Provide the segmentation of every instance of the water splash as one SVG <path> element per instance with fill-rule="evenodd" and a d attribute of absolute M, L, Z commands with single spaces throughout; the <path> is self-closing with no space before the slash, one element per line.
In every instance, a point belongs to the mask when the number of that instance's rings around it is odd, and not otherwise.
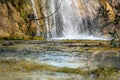
<path fill-rule="evenodd" d="M 101 32 L 102 27 L 100 22 L 98 18 L 97 19 L 98 10 L 100 6 L 99 1 L 97 0 L 64 0 L 61 6 L 59 11 L 51 17 L 48 19 L 48 23 L 45 25 L 48 25 L 47 30 L 49 37 L 47 38 L 62 39 L 93 39 L 102 40 L 106 37 L 102 37 Z M 48 4 L 49 8 L 47 8 L 47 13 L 48 15 L 52 13 L 57 10 L 60 4 L 60 0 L 50 0 L 49 2 L 48 0 L 47 6 Z"/>
<path fill-rule="evenodd" d="M 81 34 L 83 35 L 73 36 L 69 36 L 57 38 L 53 38 L 51 39 L 60 40 L 67 40 L 65 39 L 72 40 L 80 40 L 78 39 L 83 40 L 111 40 L 113 38 L 109 37 L 106 37 L 102 36 L 98 37 L 91 35 L 87 35 Z"/>
<path fill-rule="evenodd" d="M 31 0 L 33 11 L 34 11 L 35 19 L 38 19 L 37 10 L 36 9 L 34 0 Z M 40 36 L 40 32 L 39 23 L 40 25 L 39 21 L 35 20 L 36 24 L 36 25 L 37 30 L 36 28 L 37 32 L 36 30 L 36 36 Z"/>

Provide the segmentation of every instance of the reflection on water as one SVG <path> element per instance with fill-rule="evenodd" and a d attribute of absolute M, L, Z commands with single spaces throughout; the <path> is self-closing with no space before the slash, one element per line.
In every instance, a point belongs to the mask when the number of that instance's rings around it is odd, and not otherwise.
<path fill-rule="evenodd" d="M 53 66 L 60 67 L 75 68 L 73 69 L 77 68 L 81 68 L 79 69 L 85 68 L 86 69 L 87 68 L 92 69 L 96 69 L 97 67 L 97 63 L 96 62 L 98 61 L 93 61 L 95 62 L 91 65 L 92 64 L 88 64 L 89 60 L 88 56 L 89 58 L 90 56 L 82 54 L 81 54 L 78 52 L 56 52 L 54 53 L 42 54 L 41 53 L 37 59 L 39 59 L 37 60 L 43 63 L 45 63 Z"/>
<path fill-rule="evenodd" d="M 91 60 L 91 57 L 94 56 L 90 53 L 71 52 L 58 51 L 54 52 L 50 51 L 45 51 L 47 52 L 32 52 L 28 53 L 24 52 L 23 53 L 15 52 L 17 53 L 11 52 L 5 53 L 5 52 L 0 54 L 0 80 L 86 80 L 85 78 L 84 75 L 71 73 L 70 71 L 66 73 L 61 72 L 56 69 L 62 69 L 61 71 L 65 69 L 63 68 L 69 68 L 68 70 L 76 69 L 85 71 L 90 70 L 99 69 L 97 68 L 104 67 L 115 67 L 116 65 L 119 66 L 119 63 L 116 64 L 115 62 L 119 62 L 119 57 L 115 56 L 114 57 L 107 54 L 106 58 L 103 60 L 102 60 L 100 55 L 99 55 Z M 94 75 L 90 75 L 86 77 L 87 78 L 88 78 L 87 80 L 94 80 Z M 115 77 L 116 80 L 119 77 Z M 120 76 L 119 73 L 118 76 Z M 115 79 L 110 79 L 113 80 Z M 56 72 L 57 71 L 59 72 Z"/>

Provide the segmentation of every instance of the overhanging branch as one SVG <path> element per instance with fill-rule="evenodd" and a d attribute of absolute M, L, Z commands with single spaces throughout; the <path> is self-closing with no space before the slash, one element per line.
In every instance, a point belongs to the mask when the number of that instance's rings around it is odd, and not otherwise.
<path fill-rule="evenodd" d="M 45 17 L 44 15 L 43 17 L 36 19 L 31 19 L 34 20 L 39 20 L 48 18 L 52 16 L 58 12 L 59 11 L 62 4 L 62 0 L 61 1 L 59 5 L 58 9 L 56 9 L 56 11 L 49 15 Z"/>

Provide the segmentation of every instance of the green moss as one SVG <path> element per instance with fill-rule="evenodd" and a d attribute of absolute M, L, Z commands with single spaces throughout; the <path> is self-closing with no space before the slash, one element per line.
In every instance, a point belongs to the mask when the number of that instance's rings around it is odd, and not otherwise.
<path fill-rule="evenodd" d="M 44 40 L 46 39 L 42 36 L 37 36 L 33 37 L 27 36 L 12 36 L 10 37 L 0 37 L 0 40 Z"/>
<path fill-rule="evenodd" d="M 7 69 L 3 67 L 3 70 L 12 71 L 10 70 L 16 71 L 20 71 L 21 69 L 27 71 L 41 70 L 49 71 L 58 72 L 70 73 L 81 74 L 85 74 L 83 70 L 82 72 L 80 69 L 64 68 L 59 68 L 55 67 L 45 64 L 39 64 L 34 62 L 24 61 L 17 61 L 12 59 L 10 60 L 4 60 L 0 61 L 0 66 L 1 64 L 0 68 L 2 65 L 5 65 L 9 67 L 11 67 L 11 69 Z"/>
<path fill-rule="evenodd" d="M 13 70 L 16 70 L 14 71 L 21 69 L 21 68 L 25 70 L 26 71 L 40 70 L 51 71 L 58 72 L 71 73 L 83 75 L 89 75 L 93 74 L 98 78 L 102 77 L 101 76 L 105 78 L 115 74 L 115 73 L 119 73 L 120 69 L 120 68 L 113 68 L 115 67 L 111 68 L 100 68 L 95 70 L 85 71 L 82 70 L 78 68 L 74 69 L 70 68 L 61 68 L 53 67 L 49 65 L 45 64 L 40 64 L 33 62 L 26 61 L 22 61 L 18 62 L 20 61 L 10 60 L 4 60 L 0 61 L 1 66 L 3 64 L 7 66 L 12 66 Z"/>
<path fill-rule="evenodd" d="M 21 37 L 11 36 L 13 37 L 8 37 L 7 40 L 23 40 L 25 38 Z"/>
<path fill-rule="evenodd" d="M 100 68 L 96 70 L 91 71 L 88 73 L 96 75 L 96 77 L 101 77 L 101 76 L 105 78 L 110 76 L 114 74 L 114 73 L 118 73 L 120 70 L 120 68 L 117 68 L 112 67 L 108 68 Z"/>
<path fill-rule="evenodd" d="M 17 37 L 19 36 L 13 36 L 11 37 L 5 37 L 1 39 L 6 40 L 24 40 L 24 37 L 22 36 Z"/>
<path fill-rule="evenodd" d="M 31 40 L 44 40 L 46 39 L 42 36 L 36 36 L 31 38 L 33 39 Z"/>
<path fill-rule="evenodd" d="M 26 18 L 28 14 L 28 12 L 26 10 L 22 9 L 21 8 L 20 15 L 22 18 Z"/>
<path fill-rule="evenodd" d="M 23 10 L 24 6 L 24 5 L 29 4 L 30 4 L 30 0 L 11 0 L 11 2 L 16 9 L 16 10 L 20 12 L 22 8 Z"/>

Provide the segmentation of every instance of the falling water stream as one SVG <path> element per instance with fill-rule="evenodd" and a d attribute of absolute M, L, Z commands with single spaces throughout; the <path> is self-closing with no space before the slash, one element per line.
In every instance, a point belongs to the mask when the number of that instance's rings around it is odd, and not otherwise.
<path fill-rule="evenodd" d="M 48 1 L 44 0 L 42 1 L 42 5 L 44 10 L 44 14 L 46 17 L 52 14 L 54 14 L 50 17 L 45 19 L 46 34 L 48 39 L 52 38 L 53 39 L 85 39 L 102 40 L 108 40 L 108 38 L 105 38 L 101 33 L 102 26 L 100 22 L 100 21 L 97 16 L 98 16 L 98 9 L 100 8 L 100 4 L 98 0 L 90 0 L 92 1 L 86 0 L 63 0 L 52 0 Z M 38 15 L 36 11 L 36 8 L 34 0 L 31 0 L 32 4 L 32 7 L 36 18 L 38 19 Z M 40 36 L 39 21 L 36 21 L 36 22 L 37 29 L 36 36 Z"/>
<path fill-rule="evenodd" d="M 100 22 L 97 16 L 98 12 L 98 10 L 100 7 L 99 1 L 97 0 L 62 0 L 62 2 L 61 4 L 61 0 L 52 0 L 48 1 L 47 5 L 50 7 L 48 8 L 49 7 L 45 8 L 47 9 L 46 15 L 49 15 L 53 13 L 57 10 L 59 11 L 48 19 L 47 20 L 47 24 L 46 22 L 47 28 L 47 32 L 48 38 L 57 39 L 93 39 L 97 40 L 95 39 L 102 40 L 106 38 L 104 37 L 103 37 L 101 33 L 101 29 L 102 27 Z M 60 6 L 60 10 L 59 8 Z"/>
<path fill-rule="evenodd" d="M 33 11 L 34 11 L 35 19 L 38 19 L 38 16 L 35 4 L 34 0 L 31 0 Z M 36 20 L 35 23 L 36 21 L 36 27 L 37 29 L 36 36 L 40 36 L 40 28 L 39 23 L 40 25 L 39 21 Z"/>

